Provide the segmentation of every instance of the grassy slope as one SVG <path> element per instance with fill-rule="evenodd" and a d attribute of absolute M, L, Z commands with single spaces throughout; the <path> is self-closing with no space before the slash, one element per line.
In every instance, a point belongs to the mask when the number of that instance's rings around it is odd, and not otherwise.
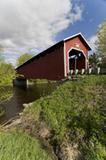
<path fill-rule="evenodd" d="M 17 131 L 3 132 L 4 131 L 0 132 L 0 160 L 52 160 L 48 154 L 42 149 L 39 143 L 36 139 L 32 138 L 26 134 L 18 131 L 16 132 Z"/>
<path fill-rule="evenodd" d="M 43 149 L 42 146 L 36 138 L 33 138 L 27 134 L 21 131 L 14 130 L 12 131 L 4 131 L 0 130 L 0 160 L 51 160 L 55 159 L 50 157 L 53 157 Z M 8 99 L 12 96 L 12 89 L 11 84 L 12 86 L 12 81 L 14 74 L 12 75 L 11 73 L 9 76 L 9 74 L 6 76 L 0 76 L 0 103 L 7 100 Z M 3 116 L 5 113 L 4 109 L 1 106 L 0 108 L 0 116 Z M 8 86 L 7 90 L 4 90 L 6 89 L 2 86 Z"/>
<path fill-rule="evenodd" d="M 38 99 L 40 100 L 35 101 L 31 107 L 25 109 L 24 113 L 23 118 L 28 116 L 35 121 L 45 121 L 48 126 L 52 132 L 51 141 L 52 145 L 60 145 L 62 141 L 67 141 L 71 143 L 78 143 L 79 149 L 82 153 L 85 160 L 105 160 L 106 156 L 106 152 L 105 148 L 106 142 L 105 131 L 106 133 L 105 126 L 106 118 L 105 114 L 106 94 L 106 76 L 92 76 L 84 78 L 78 81 L 72 81 L 74 82 L 68 81 L 62 85 L 51 95 L 44 98 Z M 0 132 L 0 160 L 9 160 L 13 159 L 18 160 L 33 160 L 38 159 L 47 160 L 51 159 L 49 155 L 43 150 L 37 141 L 26 134 L 18 131 L 10 131 L 6 132 Z M 25 122 L 29 124 L 29 121 Z M 28 125 L 31 126 L 31 124 Z"/>
<path fill-rule="evenodd" d="M 74 82 L 69 81 L 65 83 L 61 86 L 50 96 L 43 98 L 40 99 L 33 103 L 32 107 L 28 108 L 24 111 L 24 116 L 29 116 L 36 121 L 45 121 L 46 123 L 52 131 L 53 135 L 51 140 L 54 145 L 56 141 L 59 145 L 62 141 L 68 140 L 72 143 L 77 143 L 79 147 L 79 149 L 82 153 L 84 157 L 84 159 L 91 160 L 104 160 L 106 157 L 106 152 L 105 148 L 106 142 L 106 134 L 105 136 L 106 130 L 105 126 L 106 120 L 105 111 L 106 101 L 106 76 L 89 76 L 85 78 L 78 81 L 74 81 Z"/>
<path fill-rule="evenodd" d="M 2 103 L 4 101 L 8 100 L 12 96 L 12 87 L 11 86 L 7 86 L 7 87 L 6 86 L 4 87 L 4 86 L 0 86 L 0 103 Z M 5 88 L 6 87 L 6 88 Z"/>

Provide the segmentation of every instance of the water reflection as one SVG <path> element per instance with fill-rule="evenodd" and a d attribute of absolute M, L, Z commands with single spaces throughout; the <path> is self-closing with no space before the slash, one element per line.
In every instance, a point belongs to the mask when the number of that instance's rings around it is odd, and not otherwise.
<path fill-rule="evenodd" d="M 5 117 L 4 115 L 1 119 L 0 117 L 0 122 L 3 123 L 11 118 L 15 116 L 20 112 L 23 110 L 23 104 L 25 103 L 29 103 L 34 101 L 39 98 L 43 96 L 49 95 L 52 91 L 56 89 L 57 85 L 56 83 L 44 83 L 40 84 L 31 85 L 27 88 L 23 87 L 24 88 L 20 87 L 22 88 L 17 87 L 11 88 L 13 91 L 13 96 L 9 101 L 5 102 L 2 104 L 1 105 L 5 110 Z M 7 90 L 7 88 L 4 89 Z"/>

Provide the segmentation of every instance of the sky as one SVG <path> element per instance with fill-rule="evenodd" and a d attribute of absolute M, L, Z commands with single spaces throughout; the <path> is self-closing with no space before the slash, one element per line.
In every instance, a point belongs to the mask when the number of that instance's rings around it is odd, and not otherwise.
<path fill-rule="evenodd" d="M 0 45 L 2 49 L 1 52 L 7 62 L 12 63 L 14 66 L 16 63 L 16 59 L 21 55 L 27 52 L 35 55 L 41 51 L 49 47 L 57 42 L 74 34 L 81 32 L 85 37 L 88 41 L 94 51 L 95 47 L 94 42 L 97 40 L 96 33 L 99 27 L 104 20 L 106 20 L 106 0 L 50 0 L 0 0 Z"/>

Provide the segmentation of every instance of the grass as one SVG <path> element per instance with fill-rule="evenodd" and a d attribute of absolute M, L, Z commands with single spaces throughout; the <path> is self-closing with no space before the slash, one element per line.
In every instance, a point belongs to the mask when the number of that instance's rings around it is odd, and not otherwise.
<path fill-rule="evenodd" d="M 9 65 L 7 64 L 1 64 L 0 62 L 0 104 L 4 103 L 3 102 L 8 100 L 12 97 L 13 93 L 12 86 L 12 81 L 15 74 L 14 71 L 14 69 L 12 68 L 10 73 L 9 69 Z M 4 115 L 5 114 L 5 110 L 4 109 L 0 107 L 0 117 Z"/>
<path fill-rule="evenodd" d="M 0 103 L 2 103 L 4 101 L 8 100 L 12 95 L 12 87 L 11 86 L 7 86 L 3 85 L 5 86 L 0 86 Z"/>
<path fill-rule="evenodd" d="M 29 108 L 25 108 L 24 113 L 22 118 L 24 122 L 28 124 L 27 126 L 30 127 L 30 130 L 34 131 L 34 128 L 31 129 L 31 126 L 37 122 L 38 126 L 41 122 L 46 123 L 46 125 L 49 129 L 51 133 L 51 137 L 50 137 L 49 141 L 52 146 L 61 146 L 62 142 L 67 142 L 71 144 L 77 144 L 78 148 L 82 155 L 82 159 L 87 160 L 105 160 L 106 158 L 106 108 L 105 110 L 106 104 L 106 76 L 101 75 L 99 76 L 87 76 L 77 81 L 68 81 L 59 86 L 56 91 L 55 91 L 50 95 L 46 97 L 41 98 L 33 103 Z M 23 132 L 18 130 L 8 131 L 7 132 L 3 131 L 0 132 L 0 160 L 51 160 L 51 155 L 49 154 L 43 149 L 38 140 Z M 21 126 L 27 125 L 23 123 Z M 26 118 L 29 117 L 30 121 Z M 26 129 L 24 127 L 23 131 Z"/>
<path fill-rule="evenodd" d="M 3 71 L 6 69 L 2 69 L 0 64 L 1 73 L 0 74 L 0 103 L 2 103 L 4 101 L 8 100 L 12 95 L 12 81 L 15 74 L 13 69 L 10 70 L 12 70 L 9 74 L 8 69 L 8 67 L 7 69 L 4 73 Z M 5 66 L 2 67 L 6 68 Z"/>
<path fill-rule="evenodd" d="M 5 111 L 1 105 L 0 107 L 0 117 L 2 117 L 5 113 Z"/>
<path fill-rule="evenodd" d="M 12 97 L 13 93 L 12 86 L 0 86 L 0 116 L 1 118 L 4 114 L 5 116 L 5 110 L 2 106 L 1 104 L 5 102 L 3 101 L 6 101 L 10 99 Z"/>
<path fill-rule="evenodd" d="M 12 93 L 12 89 L 11 91 L 13 77 L 15 76 L 15 72 L 13 66 L 10 64 L 8 64 L 4 62 L 0 62 L 0 104 L 3 100 L 4 101 L 11 97 Z"/>
<path fill-rule="evenodd" d="M 10 73 L 12 74 L 7 74 L 9 73 L 2 75 L 0 73 L 0 86 L 11 85 L 12 87 L 12 82 L 14 75 L 15 74 Z"/>
<path fill-rule="evenodd" d="M 72 81 L 74 82 L 68 81 L 66 82 L 57 89 L 52 95 L 38 100 L 33 103 L 32 107 L 28 108 L 25 109 L 24 114 L 25 117 L 28 116 L 32 117 L 33 120 L 38 121 L 43 121 L 47 124 L 51 131 L 52 135 L 51 143 L 54 145 L 56 141 L 60 145 L 63 141 L 67 141 L 72 143 L 73 144 L 78 144 L 78 147 L 82 154 L 85 160 L 105 160 L 106 156 L 106 151 L 105 147 L 106 143 L 106 130 L 105 126 L 106 120 L 106 109 L 105 111 L 106 103 L 106 76 L 99 75 L 101 76 L 87 76 L 84 78 L 77 81 Z"/>
<path fill-rule="evenodd" d="M 28 135 L 25 133 L 20 132 L 22 131 L 13 131 L 7 132 L 1 131 L 0 134 L 0 160 L 52 160 L 49 154 L 46 153 L 44 149 L 43 150 L 40 144 L 39 141 L 34 138 L 32 138 Z"/>

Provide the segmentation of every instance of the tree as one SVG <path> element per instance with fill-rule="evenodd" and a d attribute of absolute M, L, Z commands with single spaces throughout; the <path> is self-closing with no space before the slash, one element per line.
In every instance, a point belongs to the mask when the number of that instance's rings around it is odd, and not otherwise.
<path fill-rule="evenodd" d="M 17 66 L 19 66 L 26 62 L 27 61 L 31 58 L 32 58 L 33 55 L 29 54 L 30 53 L 26 53 L 22 55 L 17 59 Z"/>
<path fill-rule="evenodd" d="M 98 59 L 98 55 L 94 53 L 93 54 L 89 56 L 89 62 L 91 66 L 91 67 L 95 68 L 98 67 L 99 60 Z"/>
<path fill-rule="evenodd" d="M 15 76 L 15 70 L 13 66 L 11 65 L 13 64 L 9 64 L 4 61 L 5 62 L 0 62 L 0 85 L 3 85 L 1 86 L 5 85 L 9 84 L 8 85 L 12 84 L 12 81 Z M 1 93 L 3 92 L 1 91 L 0 91 Z"/>
<path fill-rule="evenodd" d="M 101 25 L 97 33 L 98 40 L 96 46 L 97 44 L 97 49 L 96 47 L 98 55 L 101 59 L 101 66 L 106 68 L 106 19 Z"/>
<path fill-rule="evenodd" d="M 0 44 L 0 63 L 4 61 L 4 58 L 2 54 L 3 50 L 3 46 Z"/>
<path fill-rule="evenodd" d="M 13 65 L 5 62 L 1 62 L 0 65 L 0 76 L 10 75 L 13 74 L 14 71 L 15 73 L 14 68 L 15 67 L 11 66 Z"/>

